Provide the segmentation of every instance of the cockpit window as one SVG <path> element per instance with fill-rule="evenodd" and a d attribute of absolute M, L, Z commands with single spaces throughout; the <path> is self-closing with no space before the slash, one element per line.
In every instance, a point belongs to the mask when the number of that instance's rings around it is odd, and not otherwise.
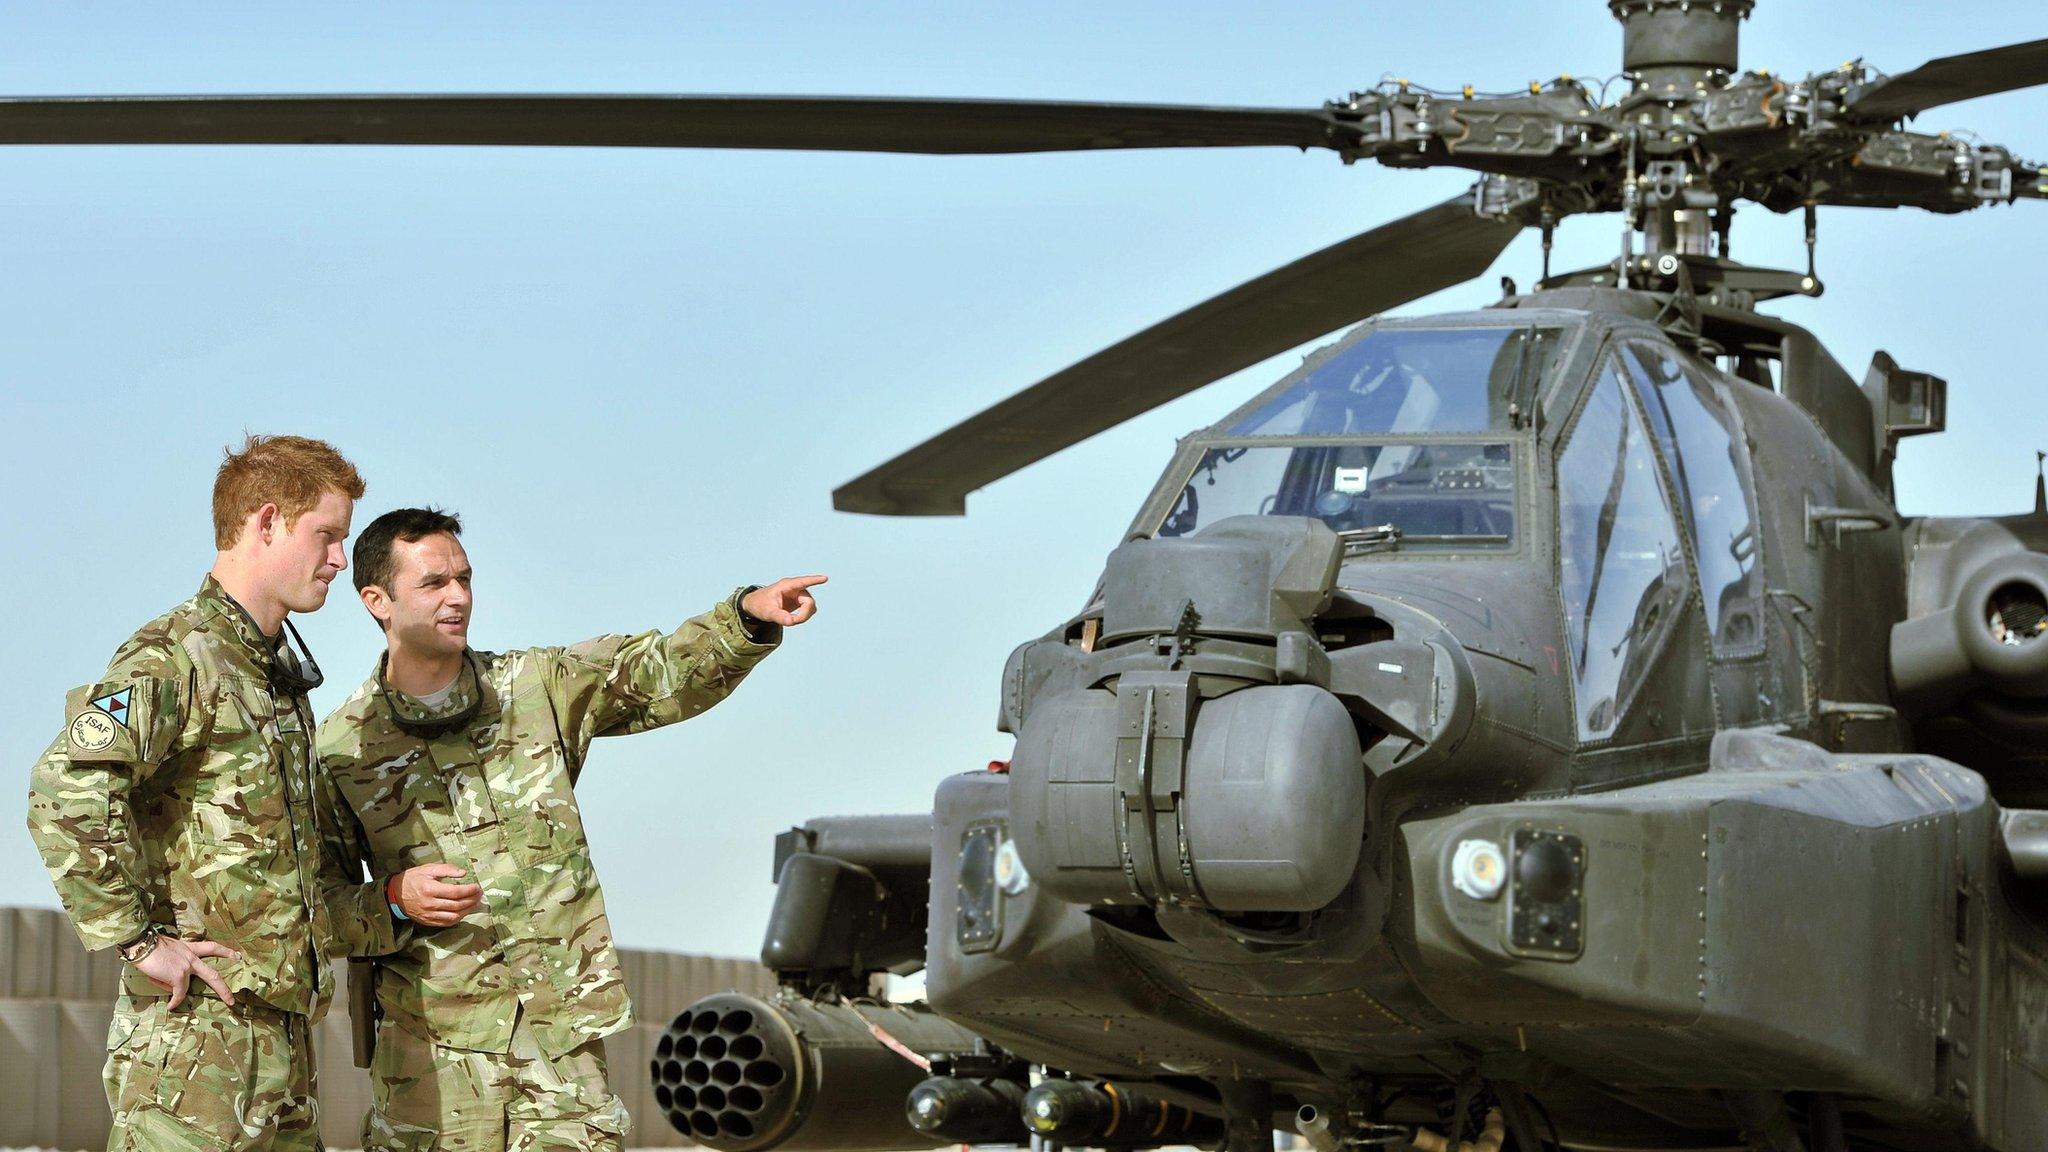
<path fill-rule="evenodd" d="M 1628 344 L 1626 359 L 1655 434 L 1677 476 L 1677 488 L 1691 528 L 1706 617 L 1717 655 L 1754 648 L 1761 643 L 1761 575 L 1757 567 L 1757 539 L 1751 494 L 1743 461 L 1738 457 L 1740 438 L 1730 406 L 1715 382 L 1697 368 L 1683 362 L 1668 349 L 1639 341 Z"/>
<path fill-rule="evenodd" d="M 1228 434 L 1246 436 L 1334 436 L 1423 433 L 1460 433 L 1510 429 L 1531 409 L 1535 390 L 1560 343 L 1558 328 L 1431 329 L 1394 327 L 1373 329 L 1310 369 L 1301 380 L 1228 428 Z"/>
<path fill-rule="evenodd" d="M 1504 443 L 1429 443 L 1217 447 L 1204 453 L 1176 503 L 1157 530 L 1159 536 L 1182 536 L 1227 517 L 1247 514 L 1319 517 L 1355 545 L 1354 550 L 1454 548 L 1461 550 L 1505 550 L 1514 547 L 1516 480 L 1512 445 Z"/>
<path fill-rule="evenodd" d="M 1624 394 L 1617 367 L 1610 360 L 1569 437 L 1557 465 L 1560 573 L 1581 740 L 1596 740 L 1612 735 L 1623 711 L 1649 671 L 1686 595 L 1688 578 L 1678 530 L 1659 477 L 1658 465 L 1638 415 Z"/>

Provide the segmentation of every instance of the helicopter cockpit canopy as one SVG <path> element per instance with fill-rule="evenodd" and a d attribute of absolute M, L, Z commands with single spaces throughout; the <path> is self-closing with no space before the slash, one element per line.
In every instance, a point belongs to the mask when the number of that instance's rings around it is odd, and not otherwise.
<path fill-rule="evenodd" d="M 1157 527 L 1157 536 L 1181 536 L 1224 517 L 1247 514 L 1316 516 L 1347 537 L 1356 550 L 1381 547 L 1502 551 L 1515 547 L 1520 443 L 1540 383 L 1561 341 L 1558 327 L 1496 326 L 1459 328 L 1387 326 L 1365 329 L 1325 352 L 1211 433 L 1175 504 Z"/>

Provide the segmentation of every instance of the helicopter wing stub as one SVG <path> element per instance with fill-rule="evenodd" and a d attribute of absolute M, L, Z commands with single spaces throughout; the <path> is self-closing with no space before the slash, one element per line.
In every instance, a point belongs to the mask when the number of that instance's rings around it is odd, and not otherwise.
<path fill-rule="evenodd" d="M 1964 100 L 2048 83 L 2048 39 L 2042 39 L 1935 59 L 1909 71 L 1877 80 L 1854 91 L 1845 109 L 1855 116 L 1889 120 L 1916 114 L 1927 109 Z"/>
<path fill-rule="evenodd" d="M 0 144 L 295 144 L 563 146 L 775 149 L 940 154 L 989 154 L 1146 148 L 1282 146 L 1342 148 L 1357 135 L 1325 110 L 1047 101 L 829 96 L 393 94 L 389 95 L 324 95 L 53 97 L 0 97 Z"/>
<path fill-rule="evenodd" d="M 1470 193 L 1345 240 L 1203 302 L 1019 392 L 837 489 L 832 500 L 839 511 L 903 516 L 964 514 L 966 494 L 1100 432 L 1246 367 L 1358 320 L 1482 275 L 1520 230 L 1521 224 L 1476 215 Z"/>

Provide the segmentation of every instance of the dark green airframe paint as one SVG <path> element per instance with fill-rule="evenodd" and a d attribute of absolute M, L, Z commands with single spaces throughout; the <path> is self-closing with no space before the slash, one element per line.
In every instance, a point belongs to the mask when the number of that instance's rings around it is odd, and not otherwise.
<path fill-rule="evenodd" d="M 1894 694 L 1893 634 L 1909 615 L 1983 624 L 1985 604 L 1956 601 L 1968 573 L 1996 560 L 2013 582 L 2048 590 L 2048 515 L 1912 521 L 1896 513 L 1878 445 L 1854 459 L 1829 433 L 1828 411 L 1866 403 L 1856 436 L 1882 436 L 1884 379 L 1860 390 L 1803 331 L 1738 309 L 1702 309 L 1707 339 L 1787 350 L 1774 389 L 1735 376 L 1644 316 L 1641 294 L 1569 288 L 1514 298 L 1484 312 L 1380 322 L 1375 327 L 1541 326 L 1564 341 L 1523 430 L 1519 545 L 1506 551 L 1344 550 L 1319 520 L 1276 516 L 1229 519 L 1179 539 L 1149 539 L 1212 446 L 1245 442 L 1223 430 L 1330 359 L 1323 353 L 1210 430 L 1184 440 L 1085 610 L 1013 655 L 1002 679 L 1001 727 L 1020 736 L 1011 772 L 953 777 L 939 791 L 928 866 L 882 874 L 893 898 L 929 891 L 928 940 L 864 969 L 925 967 L 931 1007 L 1016 1058 L 1092 1079 L 1174 1086 L 1214 1103 L 1203 1083 L 1250 1078 L 1272 1085 L 1281 1127 L 1296 1106 L 1435 1128 L 1464 1076 L 1482 1100 L 1527 1099 L 1572 1143 L 1608 1148 L 1733 1148 L 1768 1119 L 1863 1149 L 2048 1147 L 2048 947 L 2037 889 L 2006 866 L 2000 814 L 2048 803 L 2043 745 L 2028 742 L 2048 707 L 1963 662 L 1928 706 Z M 1601 373 L 1622 347 L 1651 348 L 1690 366 L 1728 403 L 1738 466 L 1752 493 L 1762 629 L 1755 643 L 1718 646 L 1707 630 L 1693 540 L 1684 533 L 1682 597 L 1609 731 L 1585 739 L 1577 728 L 1560 573 L 1556 464 Z M 1326 784 L 1281 762 L 1316 756 L 1231 714 L 1228 733 L 1204 733 L 1219 698 L 1289 683 L 1336 697 L 1358 724 L 1366 822 L 1339 895 L 1310 910 L 1232 903 L 1245 863 L 1328 870 Z M 1538 833 L 1583 845 L 1568 906 L 1584 910 L 1569 948 L 1528 948 L 1511 891 L 1485 901 L 1458 892 L 1450 868 L 1462 842 L 1509 846 Z M 988 877 L 960 874 L 972 834 L 1000 822 L 1032 881 L 997 896 L 998 938 L 962 945 L 959 892 L 989 893 Z M 1192 717 L 1166 706 L 1144 752 L 1129 688 L 1186 675 Z M 784 970 L 792 989 L 846 988 L 862 969 L 840 957 Z M 1163 888 L 1145 879 L 1156 859 L 1181 860 L 1192 880 Z M 1660 496 L 1677 509 L 1677 461 L 1656 456 Z"/>

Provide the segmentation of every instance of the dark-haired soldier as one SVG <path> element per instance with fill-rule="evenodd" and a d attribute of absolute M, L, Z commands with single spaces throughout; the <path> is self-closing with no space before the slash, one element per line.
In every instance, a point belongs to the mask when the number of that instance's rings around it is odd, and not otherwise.
<path fill-rule="evenodd" d="M 826 577 L 804 576 L 741 590 L 673 632 L 606 636 L 570 646 L 487 653 L 468 648 L 472 573 L 455 516 L 406 508 L 375 519 L 355 544 L 355 582 L 364 604 L 386 634 L 386 650 L 372 676 L 318 730 L 323 763 L 363 835 L 358 850 L 388 886 L 394 913 L 419 925 L 399 952 L 380 959 L 376 988 L 380 1017 L 372 1066 L 372 1105 L 364 1126 L 365 1150 L 617 1149 L 629 1123 L 608 1083 L 599 1040 L 632 1024 L 631 1008 L 572 789 L 593 738 L 648 730 L 694 716 L 722 700 L 779 641 L 782 627 L 803 623 L 817 610 L 810 590 Z"/>

